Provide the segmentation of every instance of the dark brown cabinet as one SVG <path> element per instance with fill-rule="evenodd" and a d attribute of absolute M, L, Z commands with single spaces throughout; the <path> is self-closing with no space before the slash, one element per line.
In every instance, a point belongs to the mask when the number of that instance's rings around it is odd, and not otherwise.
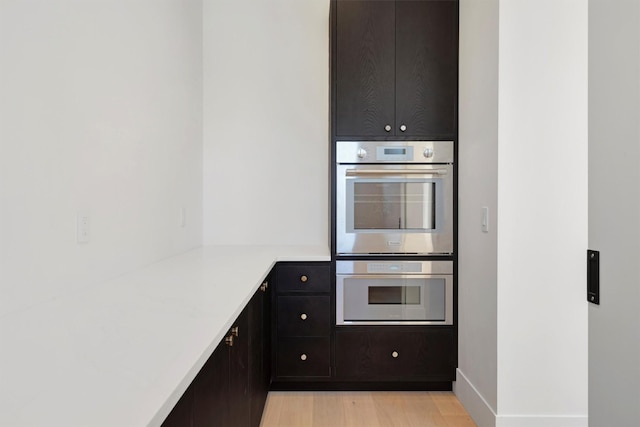
<path fill-rule="evenodd" d="M 388 328 L 354 329 L 336 331 L 336 377 L 343 380 L 388 381 L 455 381 L 454 345 L 455 335 L 452 328 L 433 329 L 423 328 L 408 329 Z"/>
<path fill-rule="evenodd" d="M 286 296 L 278 296 L 277 324 L 279 337 L 296 337 L 329 336 L 331 332 L 330 316 L 331 312 L 330 307 L 330 296 L 301 296 L 297 295 L 291 296 Z"/>
<path fill-rule="evenodd" d="M 223 342 L 219 345 L 203 367 L 192 384 L 194 397 L 193 402 L 193 413 L 192 418 L 194 427 L 207 426 L 231 426 L 230 395 L 229 391 L 231 384 L 230 365 L 231 351 L 227 344 Z M 244 379 L 233 379 L 235 383 Z M 240 345 L 237 339 L 236 348 Z"/>
<path fill-rule="evenodd" d="M 270 363 L 270 329 L 271 316 L 270 301 L 268 289 L 269 281 L 262 283 L 260 291 L 256 292 L 248 307 L 249 311 L 249 375 L 250 423 L 250 427 L 259 427 L 271 380 Z"/>
<path fill-rule="evenodd" d="M 259 426 L 270 383 L 269 342 L 268 336 L 270 316 L 269 299 L 266 295 L 267 287 L 265 282 L 236 320 L 224 339 L 209 358 L 192 383 L 164 422 L 163 427 L 179 426 L 183 427 L 218 426 L 223 427 L 240 426 L 255 427 Z"/>
<path fill-rule="evenodd" d="M 335 137 L 423 137 L 431 139 L 454 138 L 457 132 L 458 1 L 452 0 L 399 0 L 395 1 L 337 0 L 333 5 L 334 38 L 335 132 Z"/>
<path fill-rule="evenodd" d="M 273 373 L 274 381 L 296 381 L 326 379 L 331 376 L 331 298 L 330 263 L 278 263 L 275 268 L 274 293 L 273 299 L 275 306 L 273 315 L 274 329 L 272 333 L 273 339 Z"/>
<path fill-rule="evenodd" d="M 188 427 L 193 425 L 193 385 L 191 385 L 185 392 L 179 401 L 172 410 L 163 423 L 161 427 Z"/>

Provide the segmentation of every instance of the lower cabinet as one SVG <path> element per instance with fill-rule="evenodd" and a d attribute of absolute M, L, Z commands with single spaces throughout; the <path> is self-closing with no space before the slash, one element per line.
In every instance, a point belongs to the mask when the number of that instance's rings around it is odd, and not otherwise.
<path fill-rule="evenodd" d="M 455 335 L 452 328 L 432 329 L 420 327 L 414 329 L 390 328 L 363 328 L 335 331 L 335 350 L 336 378 L 341 380 L 362 381 L 455 381 L 454 339 Z"/>
<path fill-rule="evenodd" d="M 330 262 L 285 262 L 277 264 L 271 276 L 272 289 L 267 292 L 267 281 L 256 293 L 236 321 L 224 340 L 216 349 L 165 421 L 163 427 L 193 427 L 208 426 L 259 427 L 268 390 L 400 390 L 404 389 L 427 390 L 450 390 L 455 377 L 457 350 L 457 336 L 455 328 L 450 326 L 335 326 L 335 306 Z"/>
<path fill-rule="evenodd" d="M 230 392 L 231 385 L 230 364 L 231 349 L 223 342 L 217 348 L 205 364 L 192 384 L 193 392 L 192 427 L 207 426 L 230 426 L 231 412 L 229 404 L 232 399 Z M 244 375 L 239 378 L 233 378 L 234 383 L 243 382 Z M 234 389 L 239 386 L 235 385 Z"/>
<path fill-rule="evenodd" d="M 305 337 L 303 338 L 279 338 L 278 345 L 276 371 L 277 377 L 283 379 L 290 377 L 302 377 L 306 378 L 319 377 L 329 377 L 331 364 L 330 357 L 330 337 Z"/>
<path fill-rule="evenodd" d="M 266 288 L 264 284 L 240 315 L 226 336 L 224 341 L 220 343 L 164 422 L 162 427 L 203 427 L 207 426 L 224 427 L 255 427 L 259 426 L 269 386 L 270 377 L 268 357 L 269 353 L 268 327 L 269 299 L 265 295 Z"/>
<path fill-rule="evenodd" d="M 276 264 L 274 275 L 274 290 L 272 300 L 274 304 L 272 321 L 275 327 L 272 332 L 273 346 L 272 352 L 273 356 L 272 373 L 274 382 L 328 381 L 331 376 L 331 336 L 332 330 L 331 311 L 331 297 L 330 262 L 312 262 L 304 263 L 290 262 Z"/>
<path fill-rule="evenodd" d="M 270 350 L 271 346 L 270 336 L 271 308 L 270 299 L 267 292 L 268 282 L 262 285 L 262 291 L 258 291 L 250 302 L 248 314 L 249 318 L 249 359 L 248 382 L 249 386 L 250 418 L 249 426 L 259 427 L 271 380 Z"/>

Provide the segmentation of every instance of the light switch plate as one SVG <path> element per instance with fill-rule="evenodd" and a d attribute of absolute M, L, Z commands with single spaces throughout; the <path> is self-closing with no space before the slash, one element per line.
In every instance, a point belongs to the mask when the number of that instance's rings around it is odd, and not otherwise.
<path fill-rule="evenodd" d="M 481 212 L 482 210 L 481 228 L 482 232 L 487 233 L 489 232 L 489 208 L 487 207 L 482 207 Z"/>

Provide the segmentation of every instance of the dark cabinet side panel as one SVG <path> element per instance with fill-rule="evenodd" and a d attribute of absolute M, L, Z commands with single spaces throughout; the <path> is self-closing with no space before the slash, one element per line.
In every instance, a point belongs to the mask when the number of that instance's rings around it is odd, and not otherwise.
<path fill-rule="evenodd" d="M 336 31 L 337 49 L 336 56 L 337 86 L 336 97 L 336 134 L 340 136 L 364 136 L 385 135 L 385 126 L 390 125 L 393 130 L 395 113 L 394 90 L 395 73 L 394 54 L 395 34 L 394 1 L 337 1 Z"/>
<path fill-rule="evenodd" d="M 229 387 L 229 351 L 227 345 L 222 341 L 207 361 L 196 378 L 193 383 L 194 394 L 193 407 L 193 423 L 194 427 L 217 426 L 223 427 L 236 425 L 230 422 L 228 401 Z"/>
<path fill-rule="evenodd" d="M 456 133 L 457 89 L 457 20 L 458 14 L 457 1 L 400 1 L 396 3 L 396 112 L 397 126 L 406 125 L 406 131 L 402 134 L 435 137 L 454 137 Z"/>

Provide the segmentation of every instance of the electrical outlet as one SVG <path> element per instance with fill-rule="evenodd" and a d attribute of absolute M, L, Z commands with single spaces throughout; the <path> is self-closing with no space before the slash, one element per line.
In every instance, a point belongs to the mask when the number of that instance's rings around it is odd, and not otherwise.
<path fill-rule="evenodd" d="M 76 220 L 76 239 L 77 243 L 88 243 L 90 240 L 90 215 L 86 212 L 78 212 Z"/>

